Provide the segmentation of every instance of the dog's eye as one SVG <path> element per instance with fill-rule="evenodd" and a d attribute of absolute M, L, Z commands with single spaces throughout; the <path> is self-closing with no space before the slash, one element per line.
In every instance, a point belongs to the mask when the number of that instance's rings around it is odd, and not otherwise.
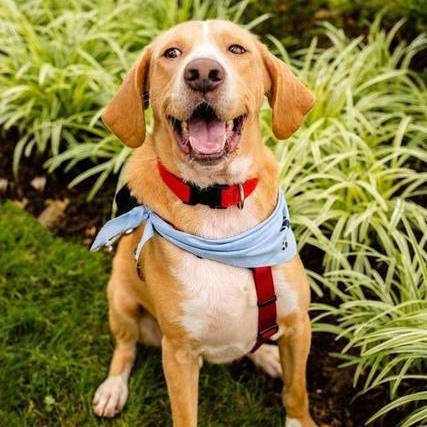
<path fill-rule="evenodd" d="M 180 49 L 176 48 L 169 48 L 164 52 L 163 56 L 170 59 L 176 58 L 180 56 L 181 56 L 182 52 Z"/>
<path fill-rule="evenodd" d="M 232 53 L 238 55 L 242 54 L 246 52 L 246 49 L 243 47 L 237 44 L 232 44 L 234 45 L 229 46 L 228 50 Z"/>

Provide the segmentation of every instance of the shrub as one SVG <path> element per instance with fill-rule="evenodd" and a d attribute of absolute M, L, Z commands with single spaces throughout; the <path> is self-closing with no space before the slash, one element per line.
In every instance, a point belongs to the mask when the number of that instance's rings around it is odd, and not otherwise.
<path fill-rule="evenodd" d="M 344 258 L 364 253 L 368 261 L 363 267 L 344 263 L 335 270 L 330 271 L 319 281 L 340 299 L 337 306 L 314 304 L 313 309 L 319 313 L 314 325 L 317 331 L 330 332 L 348 341 L 339 357 L 344 360 L 343 366 L 352 365 L 356 367 L 354 382 L 361 390 L 359 395 L 382 385 L 388 385 L 391 403 L 370 418 L 370 423 L 386 413 L 403 405 L 410 405 L 405 407 L 406 419 L 402 420 L 401 427 L 424 425 L 427 420 L 427 395 L 424 391 L 427 379 L 426 373 L 427 359 L 427 277 L 425 244 L 426 236 L 420 242 L 416 240 L 408 223 L 403 220 L 403 225 L 405 232 L 401 232 L 400 240 L 396 247 L 388 250 L 389 255 L 364 247 L 357 248 L 353 253 L 344 253 Z M 378 273 L 380 265 L 383 274 Z"/>
<path fill-rule="evenodd" d="M 275 151 L 280 163 L 282 184 L 286 192 L 299 244 L 316 246 L 323 254 L 324 275 L 309 272 L 314 290 L 321 296 L 326 289 L 334 301 L 334 305 L 317 303 L 312 308 L 317 314 L 314 325 L 316 331 L 330 332 L 348 341 L 340 356 L 345 362 L 356 366 L 355 381 L 363 394 L 381 384 L 388 384 L 392 402 L 371 418 L 372 421 L 384 413 L 404 405 L 408 416 L 401 424 L 406 427 L 427 421 L 426 393 L 427 322 L 427 254 L 425 249 L 427 240 L 427 209 L 417 202 L 426 194 L 425 143 L 427 132 L 427 92 L 423 83 L 408 67 L 412 57 L 426 47 L 427 39 L 421 35 L 407 46 L 401 43 L 393 51 L 391 47 L 398 25 L 387 35 L 375 22 L 365 43 L 361 37 L 351 41 L 342 32 L 328 25 L 325 30 L 333 46 L 326 49 L 317 49 L 315 39 L 309 48 L 299 52 L 293 60 L 288 58 L 285 50 L 275 41 L 276 47 L 283 57 L 294 64 L 300 75 L 317 94 L 317 105 L 301 131 L 284 143 L 278 143 L 271 132 L 269 110 L 263 112 L 263 133 L 266 141 Z"/>
<path fill-rule="evenodd" d="M 407 46 L 401 42 L 393 52 L 389 50 L 398 25 L 387 35 L 375 23 L 372 27 L 366 44 L 361 37 L 351 41 L 340 31 L 328 25 L 326 32 L 333 45 L 326 49 L 317 49 L 315 39 L 310 48 L 298 53 L 294 62 L 302 79 L 312 88 L 317 96 L 317 104 L 301 132 L 283 144 L 277 144 L 271 131 L 268 110 L 264 112 L 263 133 L 267 144 L 275 146 L 281 169 L 283 184 L 287 191 L 290 204 L 297 213 L 294 218 L 300 233 L 300 245 L 327 243 L 330 250 L 348 252 L 353 249 L 346 241 L 392 250 L 400 236 L 398 224 L 404 216 L 416 230 L 425 230 L 426 210 L 415 202 L 415 198 L 425 194 L 426 173 L 417 169 L 417 165 L 427 160 L 424 144 L 427 131 L 427 92 L 423 83 L 408 67 L 412 57 L 427 46 L 427 39 L 422 35 Z M 334 269 L 340 261 L 328 249 L 325 254 L 324 265 L 327 270 Z M 354 261 L 362 265 L 365 259 L 363 254 Z M 286 52 L 277 44 L 282 56 L 287 57 Z"/>
<path fill-rule="evenodd" d="M 354 1 L 346 0 L 326 0 L 326 5 L 329 9 L 348 14 L 357 14 L 362 16 L 360 17 L 368 18 L 373 16 L 380 11 L 384 11 L 385 15 L 390 18 L 406 18 L 412 21 L 418 30 L 426 29 L 427 11 L 425 0 L 396 0 L 385 4 L 385 2 L 380 0 L 372 0 L 366 1 L 358 0 Z"/>
<path fill-rule="evenodd" d="M 250 20 L 262 13 L 269 13 L 272 18 L 262 24 L 257 29 L 261 34 L 266 33 L 272 34 L 287 46 L 299 48 L 309 44 L 313 36 L 322 35 L 319 31 L 319 24 L 325 21 L 329 22 L 338 27 L 343 27 L 348 34 L 355 35 L 366 33 L 370 24 L 379 12 L 384 16 L 383 23 L 384 28 L 390 28 L 401 19 L 406 19 L 408 23 L 400 37 L 411 40 L 418 32 L 427 31 L 427 7 L 425 0 L 395 0 L 387 2 L 379 0 L 266 0 L 262 2 L 251 1 L 243 15 L 243 20 Z"/>

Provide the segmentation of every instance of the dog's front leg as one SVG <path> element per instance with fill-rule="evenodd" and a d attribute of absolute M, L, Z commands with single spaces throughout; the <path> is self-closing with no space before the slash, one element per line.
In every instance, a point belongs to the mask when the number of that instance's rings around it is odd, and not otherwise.
<path fill-rule="evenodd" d="M 287 414 L 286 423 L 286 427 L 314 427 L 316 426 L 309 413 L 309 409 L 308 396 L 306 386 L 306 368 L 307 360 L 310 348 L 311 336 L 311 326 L 309 317 L 306 312 L 298 312 L 290 315 L 284 320 L 284 334 L 279 340 L 279 348 L 284 380 L 283 399 Z"/>
<path fill-rule="evenodd" d="M 163 368 L 166 379 L 169 396 L 171 402 L 173 423 L 173 427 L 197 427 L 198 384 L 199 376 L 199 357 L 189 348 L 184 348 L 179 344 L 164 336 L 162 340 L 162 350 Z"/>
<path fill-rule="evenodd" d="M 109 322 L 111 331 L 115 339 L 115 347 L 108 376 L 105 380 L 98 388 L 94 396 L 93 403 L 93 408 L 96 415 L 106 417 L 113 417 L 122 411 L 128 396 L 128 381 L 131 370 L 136 354 L 137 342 L 140 336 L 140 307 L 137 301 L 127 292 L 123 291 L 124 278 L 119 269 L 114 269 L 108 285 L 109 313 Z"/>

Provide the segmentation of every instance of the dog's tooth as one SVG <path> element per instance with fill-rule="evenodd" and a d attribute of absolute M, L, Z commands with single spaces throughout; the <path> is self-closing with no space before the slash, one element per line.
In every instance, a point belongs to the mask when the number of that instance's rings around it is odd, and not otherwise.
<path fill-rule="evenodd" d="M 181 124 L 182 132 L 185 139 L 189 137 L 189 134 L 187 121 L 182 121 Z"/>
<path fill-rule="evenodd" d="M 226 131 L 231 131 L 233 128 L 233 120 L 230 120 L 226 122 Z"/>

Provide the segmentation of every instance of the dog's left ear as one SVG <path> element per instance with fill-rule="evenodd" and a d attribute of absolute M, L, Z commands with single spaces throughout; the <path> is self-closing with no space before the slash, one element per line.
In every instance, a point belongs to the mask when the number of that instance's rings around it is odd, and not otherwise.
<path fill-rule="evenodd" d="M 312 92 L 301 83 L 285 64 L 271 53 L 266 46 L 259 42 L 258 43 L 265 69 L 264 83 L 265 91 L 272 109 L 272 126 L 275 136 L 280 139 L 284 139 L 290 137 L 300 126 L 305 116 L 315 103 L 315 98 Z"/>
<path fill-rule="evenodd" d="M 145 127 L 144 110 L 148 105 L 148 78 L 151 56 L 151 51 L 150 47 L 146 47 L 142 54 L 125 76 L 124 80 L 116 94 L 107 106 L 102 118 L 106 126 L 125 144 L 134 148 L 139 146 L 144 142 L 145 136 Z"/>

